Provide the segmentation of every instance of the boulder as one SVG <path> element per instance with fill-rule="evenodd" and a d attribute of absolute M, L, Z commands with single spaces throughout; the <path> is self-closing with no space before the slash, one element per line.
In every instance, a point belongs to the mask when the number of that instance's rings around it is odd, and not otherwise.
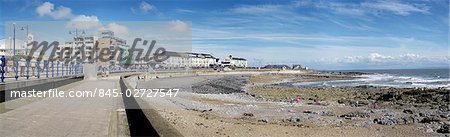
<path fill-rule="evenodd" d="M 357 112 L 351 112 L 340 116 L 340 117 L 351 118 L 355 118 L 353 117 L 360 118 L 367 118 L 371 116 L 369 114 L 364 112 L 356 111 Z"/>
<path fill-rule="evenodd" d="M 442 133 L 450 133 L 450 125 L 448 124 L 444 124 L 435 132 Z"/>

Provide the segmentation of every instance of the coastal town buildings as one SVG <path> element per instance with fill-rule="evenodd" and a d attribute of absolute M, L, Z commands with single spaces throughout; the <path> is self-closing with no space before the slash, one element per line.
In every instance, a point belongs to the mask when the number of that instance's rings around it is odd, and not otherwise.
<path fill-rule="evenodd" d="M 117 58 L 119 57 L 118 52 L 117 55 L 114 55 L 114 54 L 116 50 L 120 50 L 121 47 L 128 49 L 128 47 L 130 46 L 126 45 L 126 41 L 118 37 L 114 36 L 114 32 L 109 30 L 101 30 L 97 32 L 99 37 L 98 40 L 98 47 L 100 50 L 100 51 L 98 51 L 99 56 L 101 51 L 104 56 L 105 53 L 107 53 L 109 52 L 105 50 L 109 50 L 110 55 L 109 56 L 109 61 L 100 61 L 99 60 L 98 65 L 105 66 L 112 65 L 116 65 L 120 63 Z"/>
<path fill-rule="evenodd" d="M 5 39 L 1 39 L 3 40 L 0 40 L 0 56 L 2 56 L 6 55 L 6 51 L 7 51 L 6 47 L 6 43 Z"/>
<path fill-rule="evenodd" d="M 161 65 L 165 68 L 171 69 L 172 68 L 208 68 L 212 66 L 219 65 L 219 59 L 215 57 L 210 54 L 202 53 L 188 53 L 170 52 L 166 52 L 166 56 L 167 55 L 171 56 L 166 60 L 161 63 Z"/>
<path fill-rule="evenodd" d="M 57 48 L 55 53 L 55 57 L 58 58 L 69 59 L 73 60 L 78 59 L 82 59 L 82 54 L 81 52 L 83 51 L 86 57 L 83 61 L 84 62 L 88 62 L 94 58 L 97 54 L 95 52 L 95 42 L 99 39 L 95 36 L 90 36 L 80 35 L 82 36 L 77 36 L 73 38 L 73 41 L 68 41 L 63 44 L 60 44 Z"/>
<path fill-rule="evenodd" d="M 244 58 L 232 57 L 234 56 L 230 55 L 224 59 L 225 60 L 221 62 L 221 63 L 223 67 L 240 68 L 246 68 L 247 66 L 247 60 Z"/>
<path fill-rule="evenodd" d="M 84 52 L 86 57 L 82 62 L 89 62 L 91 61 L 100 55 L 104 55 L 100 58 L 104 58 L 107 60 L 103 60 L 97 59 L 96 61 L 99 66 L 105 67 L 111 65 L 116 65 L 120 63 L 117 59 L 120 55 L 112 55 L 116 49 L 119 51 L 123 49 L 127 50 L 129 47 L 126 43 L 126 41 L 120 38 L 114 36 L 114 32 L 107 30 L 100 30 L 97 35 L 82 35 L 74 37 L 73 41 L 68 41 L 63 44 L 59 45 L 56 51 L 56 57 L 58 58 L 62 56 L 63 59 L 70 59 L 73 61 L 76 59 L 81 59 L 83 55 L 79 52 Z M 110 55 L 103 56 L 108 53 Z"/>
<path fill-rule="evenodd" d="M 166 55 L 171 56 L 168 59 L 162 62 L 161 63 L 161 67 L 167 69 L 185 68 L 190 67 L 191 65 L 190 57 L 188 53 L 169 52 L 166 52 Z"/>
<path fill-rule="evenodd" d="M 201 68 L 209 68 L 207 67 L 215 66 L 219 65 L 219 58 L 217 58 L 211 55 L 212 54 L 198 53 L 190 53 L 190 57 L 192 58 L 191 62 L 192 66 L 190 67 Z"/>
<path fill-rule="evenodd" d="M 82 35 L 77 35 L 71 40 L 58 45 L 55 54 L 53 58 L 58 59 L 69 60 L 72 62 L 79 61 L 83 58 L 81 52 L 84 52 L 86 58 L 81 61 L 87 63 L 93 61 L 96 57 L 97 66 L 104 68 L 111 66 L 115 66 L 123 64 L 138 66 L 143 66 L 156 62 L 135 61 L 135 56 L 133 55 L 131 61 L 117 59 L 121 56 L 118 54 L 122 54 L 122 57 L 126 57 L 131 54 L 135 54 L 137 53 L 128 53 L 131 45 L 127 45 L 125 40 L 114 35 L 114 32 L 109 30 L 100 30 L 94 35 L 87 35 L 83 33 Z M 166 52 L 170 57 L 166 60 L 160 63 L 156 63 L 158 67 L 166 69 L 189 68 L 221 68 L 226 67 L 239 68 L 243 68 L 247 67 L 247 60 L 243 58 L 228 56 L 222 60 L 208 53 L 177 52 Z M 4 39 L 0 41 L 0 55 L 9 55 L 12 50 L 10 47 L 9 39 Z M 25 55 L 26 52 L 24 47 L 27 44 L 17 39 L 16 40 L 16 54 Z M 98 60 L 100 54 L 104 54 L 103 52 L 110 54 L 106 56 L 102 56 L 102 58 L 107 58 L 107 60 Z M 38 56 L 41 51 L 36 51 L 33 55 Z M 45 60 L 50 56 L 46 54 L 43 59 Z"/>
<path fill-rule="evenodd" d="M 13 39 L 9 37 L 10 38 L 0 40 L 0 56 L 3 55 L 7 56 L 11 56 L 13 55 L 13 51 L 15 50 L 15 54 L 18 55 L 26 55 L 26 49 L 27 43 L 19 39 L 16 39 L 15 42 L 15 47 L 14 49 L 14 44 Z"/>

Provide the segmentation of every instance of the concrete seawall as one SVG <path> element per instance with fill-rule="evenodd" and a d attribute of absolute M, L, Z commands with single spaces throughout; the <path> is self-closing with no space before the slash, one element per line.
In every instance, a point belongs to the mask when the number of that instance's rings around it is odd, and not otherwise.
<path fill-rule="evenodd" d="M 129 97 L 123 96 L 123 99 L 130 127 L 130 132 L 131 136 L 163 136 L 178 137 L 182 137 L 183 135 L 173 127 L 149 104 L 140 98 Z M 136 85 L 135 81 L 130 80 L 133 76 L 125 76 L 121 78 L 120 83 L 122 92 L 125 92 L 125 90 L 129 89 L 133 91 L 135 87 L 130 85 Z M 147 129 L 142 128 L 146 127 Z"/>

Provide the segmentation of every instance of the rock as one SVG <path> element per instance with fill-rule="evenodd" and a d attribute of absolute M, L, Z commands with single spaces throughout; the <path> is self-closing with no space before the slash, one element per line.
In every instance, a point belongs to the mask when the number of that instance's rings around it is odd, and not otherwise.
<path fill-rule="evenodd" d="M 337 102 L 340 104 L 346 104 L 347 105 L 351 103 L 349 103 L 350 101 L 346 99 L 339 99 Z"/>
<path fill-rule="evenodd" d="M 295 123 L 302 121 L 299 119 L 301 118 L 296 117 L 291 117 L 289 121 Z"/>
<path fill-rule="evenodd" d="M 406 109 L 402 111 L 405 113 L 408 114 L 413 114 L 413 111 L 409 109 Z"/>
<path fill-rule="evenodd" d="M 426 131 L 428 133 L 434 132 L 432 128 L 427 128 Z"/>
<path fill-rule="evenodd" d="M 380 118 L 376 118 L 372 121 L 375 123 L 383 125 L 396 125 L 398 122 L 398 120 L 394 118 L 390 117 L 384 117 Z"/>
<path fill-rule="evenodd" d="M 395 113 L 394 115 L 394 111 L 393 113 L 392 110 L 382 109 L 384 110 L 381 110 L 383 116 L 390 117 L 394 117 Z"/>
<path fill-rule="evenodd" d="M 371 116 L 368 114 L 368 113 L 356 111 L 357 112 L 351 112 L 340 116 L 340 117 L 351 118 L 355 117 L 362 118 L 367 118 Z"/>
<path fill-rule="evenodd" d="M 423 117 L 427 115 L 423 113 L 419 113 L 419 116 Z"/>
<path fill-rule="evenodd" d="M 450 125 L 448 124 L 444 124 L 436 131 L 439 133 L 450 133 Z"/>
<path fill-rule="evenodd" d="M 340 119 L 335 119 L 333 122 L 336 124 L 342 124 L 344 122 Z"/>
<path fill-rule="evenodd" d="M 439 105 L 439 110 L 444 111 L 450 111 L 450 105 L 441 105 L 440 107 Z"/>
<path fill-rule="evenodd" d="M 385 125 L 400 125 L 411 124 L 415 123 L 419 121 L 416 117 L 412 116 L 407 116 L 409 117 L 394 118 L 396 117 L 387 117 L 377 118 L 373 120 L 373 122 L 378 124 Z"/>
<path fill-rule="evenodd" d="M 364 123 L 362 126 L 362 127 L 367 128 L 371 128 L 371 125 L 368 123 Z"/>
<path fill-rule="evenodd" d="M 387 101 L 391 101 L 395 100 L 395 93 L 391 92 L 387 92 L 389 93 L 386 93 L 382 95 L 378 98 L 376 99 L 378 100 Z"/>
<path fill-rule="evenodd" d="M 440 116 L 442 118 L 449 118 L 450 116 L 450 111 L 443 111 L 439 110 L 435 112 L 437 113 L 436 114 Z"/>
<path fill-rule="evenodd" d="M 323 111 L 319 114 L 322 116 L 335 116 L 335 114 L 333 112 L 329 111 Z"/>
<path fill-rule="evenodd" d="M 266 119 L 260 119 L 262 120 L 258 120 L 258 122 L 268 123 L 268 120 Z"/>
<path fill-rule="evenodd" d="M 352 125 L 354 126 L 367 128 L 370 128 L 371 127 L 370 124 L 372 123 L 368 122 L 363 122 L 361 123 L 356 123 Z"/>
<path fill-rule="evenodd" d="M 418 121 L 415 117 L 411 116 L 407 117 L 401 117 L 398 121 L 397 119 L 398 123 L 396 123 L 402 125 L 405 124 L 412 124 L 418 122 Z"/>
<path fill-rule="evenodd" d="M 225 76 L 225 77 L 214 79 L 209 80 L 192 85 L 192 92 L 196 93 L 207 94 L 223 94 L 240 93 L 244 93 L 243 86 L 247 83 L 248 77 L 230 76 Z"/>
<path fill-rule="evenodd" d="M 243 116 L 253 117 L 255 115 L 252 113 L 244 113 Z"/>
<path fill-rule="evenodd" d="M 433 116 L 427 116 L 420 121 L 421 123 L 425 123 L 438 122 L 440 121 L 440 118 L 437 116 L 431 115 Z"/>
<path fill-rule="evenodd" d="M 210 110 L 202 110 L 201 112 L 203 113 L 208 111 L 212 111 L 212 109 L 208 109 Z"/>
<path fill-rule="evenodd" d="M 198 126 L 205 125 L 203 123 L 194 123 Z"/>

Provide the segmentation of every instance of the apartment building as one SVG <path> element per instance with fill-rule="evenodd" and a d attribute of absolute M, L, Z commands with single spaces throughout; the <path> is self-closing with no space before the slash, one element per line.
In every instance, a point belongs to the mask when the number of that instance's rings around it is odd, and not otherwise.
<path fill-rule="evenodd" d="M 215 65 L 219 65 L 219 60 L 220 59 L 216 58 L 210 54 L 200 53 L 190 53 L 191 61 L 191 67 L 196 68 L 208 68 Z"/>
<path fill-rule="evenodd" d="M 119 57 L 118 52 L 117 55 L 114 55 L 115 50 L 116 50 L 120 51 L 121 47 L 128 47 L 130 46 L 126 45 L 126 41 L 120 38 L 114 36 L 114 32 L 109 30 L 100 30 L 98 33 L 99 38 L 98 39 L 98 48 L 101 50 L 97 52 L 102 52 L 106 53 L 105 49 L 109 49 L 110 53 L 109 57 L 109 61 L 103 62 L 105 61 L 99 61 L 98 64 L 102 66 L 115 65 L 119 64 L 120 63 L 117 58 Z"/>
<path fill-rule="evenodd" d="M 178 68 L 208 68 L 214 65 L 219 65 L 219 59 L 214 57 L 210 54 L 200 53 L 188 53 L 170 52 L 166 52 L 166 55 L 171 56 L 166 60 L 160 63 L 163 68 L 171 69 Z"/>
<path fill-rule="evenodd" d="M 88 62 L 96 57 L 95 44 L 98 38 L 95 36 L 76 36 L 78 37 L 74 37 L 73 41 L 69 41 L 59 45 L 56 51 L 55 57 L 58 58 L 63 57 L 61 58 L 74 60 L 77 59 L 81 59 L 82 57 L 82 53 L 80 52 L 84 51 L 86 58 L 82 61 L 84 62 Z M 77 54 L 76 58 L 72 58 L 76 55 Z M 83 51 L 82 49 L 81 49 L 83 46 L 84 45 Z"/>
<path fill-rule="evenodd" d="M 221 62 L 221 64 L 223 67 L 240 68 L 246 68 L 247 66 L 247 60 L 244 58 L 234 57 L 231 55 L 230 55 L 224 59 L 225 60 Z"/>
<path fill-rule="evenodd" d="M 167 51 L 165 55 L 170 56 L 168 59 L 160 63 L 163 68 L 170 69 L 183 68 L 187 68 L 191 66 L 191 61 L 190 57 L 188 53 L 171 52 Z"/>

